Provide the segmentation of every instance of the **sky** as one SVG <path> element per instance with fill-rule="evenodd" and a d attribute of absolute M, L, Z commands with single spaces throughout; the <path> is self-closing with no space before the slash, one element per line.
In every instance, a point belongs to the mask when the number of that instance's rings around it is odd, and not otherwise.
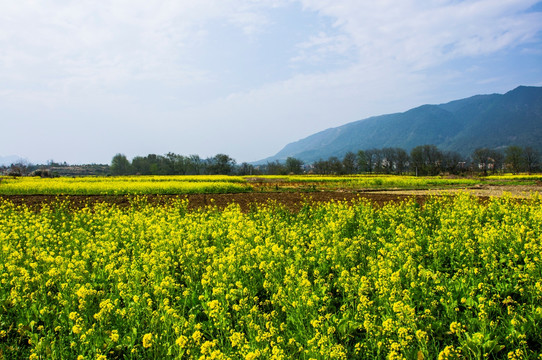
<path fill-rule="evenodd" d="M 239 163 L 259 160 L 275 154 L 287 144 L 323 130 L 372 116 L 404 111 L 423 104 L 437 104 L 478 94 L 504 93 L 520 85 L 542 86 L 542 1 L 522 0 L 296 0 L 115 0 L 107 1 L 79 0 L 0 0 L 0 157 L 17 155 L 33 163 L 64 162 L 72 164 L 109 163 L 115 154 L 122 153 L 129 157 L 173 153 L 206 157 L 225 152 Z"/>

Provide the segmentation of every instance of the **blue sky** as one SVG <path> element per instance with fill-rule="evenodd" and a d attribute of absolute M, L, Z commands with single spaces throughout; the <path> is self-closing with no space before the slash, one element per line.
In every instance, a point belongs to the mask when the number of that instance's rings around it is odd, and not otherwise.
<path fill-rule="evenodd" d="M 275 154 L 286 144 L 322 130 L 371 116 L 402 111 L 427 103 L 441 103 L 477 94 L 506 92 L 520 85 L 542 86 L 542 1 L 514 0 L 431 0 L 427 1 L 303 0 L 193 0 L 173 1 L 113 0 L 108 2 L 51 0 L 35 1 L 0 1 L 0 157 L 15 154 L 35 163 L 44 163 L 50 160 L 72 163 L 108 163 L 116 153 L 124 153 L 130 158 L 137 155 L 174 153 L 186 155 L 197 154 L 203 157 L 225 152 L 240 162 L 258 160 Z"/>

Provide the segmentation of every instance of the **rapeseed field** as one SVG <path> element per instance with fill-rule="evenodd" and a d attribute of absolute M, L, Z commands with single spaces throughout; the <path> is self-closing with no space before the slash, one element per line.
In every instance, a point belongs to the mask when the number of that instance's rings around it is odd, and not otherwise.
<path fill-rule="evenodd" d="M 102 203 L 74 209 L 66 200 L 34 209 L 0 200 L 0 359 L 408 359 L 542 359 L 542 198 L 537 194 L 524 201 L 505 196 L 482 202 L 466 193 L 454 196 L 430 197 L 422 207 L 412 200 L 376 207 L 364 200 L 349 202 L 308 203 L 298 212 L 291 212 L 274 203 L 256 205 L 247 213 L 234 204 L 221 211 L 213 206 L 188 212 L 186 200 L 175 200 L 163 205 L 150 205 L 144 197 L 136 198 L 128 208 Z"/>
<path fill-rule="evenodd" d="M 287 188 L 296 190 L 300 188 L 316 190 L 358 189 L 404 188 L 408 189 L 421 188 L 442 188 L 459 187 L 463 188 L 483 183 L 483 179 L 462 178 L 454 179 L 442 177 L 422 177 L 391 175 L 361 175 L 341 176 L 319 175 L 249 176 L 203 175 L 193 176 L 180 176 L 162 176 L 72 177 L 45 178 L 33 177 L 0 177 L 0 195 L 113 195 L 188 194 L 231 193 L 250 192 L 262 190 L 252 187 L 253 183 L 263 183 L 269 185 L 271 189 Z"/>
<path fill-rule="evenodd" d="M 66 177 L 50 178 L 28 177 L 11 178 L 7 177 L 0 178 L 0 194 L 9 195 L 126 195 L 172 194 L 216 193 L 232 193 L 247 192 L 252 190 L 243 177 L 213 175 L 211 176 L 129 176 L 107 177 Z"/>

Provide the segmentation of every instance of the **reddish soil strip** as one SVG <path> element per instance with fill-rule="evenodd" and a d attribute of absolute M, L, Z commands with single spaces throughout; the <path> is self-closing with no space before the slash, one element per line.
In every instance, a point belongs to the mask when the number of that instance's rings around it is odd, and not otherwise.
<path fill-rule="evenodd" d="M 349 201 L 359 199 L 366 199 L 379 206 L 392 202 L 399 202 L 412 197 L 422 206 L 428 195 L 415 195 L 367 192 L 347 192 L 328 191 L 324 192 L 281 192 L 259 193 L 217 194 L 166 195 L 150 195 L 144 196 L 150 204 L 162 204 L 174 199 L 188 199 L 188 209 L 196 209 L 215 204 L 219 208 L 223 208 L 232 203 L 238 203 L 243 211 L 247 211 L 255 204 L 265 203 L 270 201 L 278 203 L 293 211 L 299 210 L 305 202 Z M 26 205 L 34 209 L 40 208 L 45 204 L 50 204 L 60 200 L 69 200 L 71 205 L 79 208 L 89 204 L 104 202 L 114 204 L 121 207 L 129 206 L 133 196 L 92 196 L 80 195 L 62 196 L 40 195 L 0 195 L 0 199 L 6 199 L 17 205 Z"/>

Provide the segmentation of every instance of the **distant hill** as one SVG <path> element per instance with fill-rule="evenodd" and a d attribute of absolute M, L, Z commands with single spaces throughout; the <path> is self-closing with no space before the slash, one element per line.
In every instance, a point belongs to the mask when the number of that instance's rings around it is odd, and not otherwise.
<path fill-rule="evenodd" d="M 349 151 L 355 152 L 372 148 L 399 147 L 409 151 L 418 145 L 433 144 L 442 150 L 455 151 L 465 156 L 470 155 L 476 148 L 483 147 L 494 149 L 501 149 L 510 145 L 531 146 L 542 153 L 542 87 L 531 87 L 521 86 L 505 94 L 479 95 L 438 105 L 424 105 L 405 112 L 372 117 L 322 131 L 287 145 L 275 155 L 257 162 L 259 164 L 277 160 L 282 161 L 289 157 L 295 157 L 308 163 L 334 156 L 341 158 Z"/>
<path fill-rule="evenodd" d="M 0 156 L 0 166 L 8 166 L 14 163 L 22 162 L 27 161 L 19 156 L 15 155 L 10 155 L 8 156 Z"/>

